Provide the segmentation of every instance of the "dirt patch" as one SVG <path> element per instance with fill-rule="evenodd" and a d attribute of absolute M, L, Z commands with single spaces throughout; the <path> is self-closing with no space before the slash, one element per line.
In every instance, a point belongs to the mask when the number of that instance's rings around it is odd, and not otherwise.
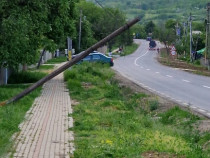
<path fill-rule="evenodd" d="M 74 106 L 78 105 L 80 103 L 78 101 L 71 99 L 71 105 Z"/>
<path fill-rule="evenodd" d="M 144 158 L 185 158 L 185 156 L 178 156 L 174 154 L 165 153 L 161 153 L 152 151 L 150 151 L 143 153 L 141 156 Z"/>
<path fill-rule="evenodd" d="M 82 87 L 86 89 L 92 88 L 93 87 L 91 83 L 86 82 L 82 82 Z"/>
<path fill-rule="evenodd" d="M 199 120 L 198 127 L 199 131 L 202 132 L 210 132 L 210 120 L 201 120 L 200 122 Z"/>

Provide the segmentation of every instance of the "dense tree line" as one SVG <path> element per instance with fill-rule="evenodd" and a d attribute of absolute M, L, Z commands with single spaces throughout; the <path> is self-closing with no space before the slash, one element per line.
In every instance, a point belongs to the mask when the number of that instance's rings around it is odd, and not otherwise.
<path fill-rule="evenodd" d="M 19 64 L 31 64 L 36 62 L 39 50 L 44 48 L 52 51 L 60 47 L 64 47 L 67 36 L 76 36 L 76 12 L 75 3 L 78 1 L 72 0 L 63 0 L 61 1 L 53 0 L 3 0 L 0 3 L 0 32 L 1 30 L 0 39 L 0 65 L 7 66 L 11 67 L 17 70 Z"/>
<path fill-rule="evenodd" d="M 0 65 L 6 67 L 11 67 L 18 71 L 19 64 L 32 64 L 37 62 L 41 49 L 45 49 L 52 52 L 58 48 L 62 50 L 62 49 L 66 48 L 66 39 L 69 35 L 73 40 L 73 46 L 76 50 L 76 52 L 82 51 L 115 30 L 126 22 L 125 15 L 120 11 L 116 9 L 106 8 L 102 8 L 84 0 L 64 0 L 60 1 L 54 0 L 0 0 L 0 32 L 1 30 L 0 39 Z M 128 44 L 132 43 L 132 36 L 130 32 L 126 32 L 120 37 L 110 42 L 108 46 Z M 78 51 L 78 38 L 80 15 L 82 9 L 82 28 L 81 49 Z"/>

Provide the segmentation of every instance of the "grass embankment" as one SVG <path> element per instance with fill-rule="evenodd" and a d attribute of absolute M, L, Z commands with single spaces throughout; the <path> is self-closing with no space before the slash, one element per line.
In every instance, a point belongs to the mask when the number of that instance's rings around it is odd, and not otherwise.
<path fill-rule="evenodd" d="M 35 98 L 39 96 L 41 92 L 41 88 L 39 88 L 34 91 L 28 95 L 16 102 L 2 107 L 0 107 L 0 157 L 4 157 L 6 153 L 13 152 L 13 141 L 11 138 L 15 133 L 19 132 L 19 130 L 18 126 L 24 119 L 25 113 L 29 110 L 33 103 Z M 17 73 L 13 73 L 10 77 L 8 81 L 9 85 L 1 86 L 0 87 L 0 102 L 7 100 L 23 91 L 25 89 L 33 83 L 44 77 L 47 74 L 42 71 L 44 71 L 52 68 L 55 66 L 44 66 L 44 65 L 40 67 L 39 72 L 34 71 L 30 71 Z"/>
<path fill-rule="evenodd" d="M 56 57 L 58 58 L 53 58 L 47 61 L 46 64 L 57 64 L 62 62 L 66 62 L 67 60 L 67 58 L 65 57 Z"/>
<path fill-rule="evenodd" d="M 25 113 L 27 112 L 33 103 L 34 99 L 40 94 L 41 88 L 39 88 L 34 91 L 20 100 L 18 102 L 1 107 L 0 108 L 0 157 L 4 157 L 2 156 L 7 153 L 12 151 L 13 140 L 11 138 L 13 134 L 19 131 L 18 125 L 24 120 Z M 16 95 L 28 87 L 24 85 L 19 84 L 21 85 L 16 85 L 0 86 L 0 102 L 4 101 Z"/>
<path fill-rule="evenodd" d="M 184 58 L 180 56 L 178 59 L 177 56 L 173 57 L 170 55 L 169 57 L 167 54 L 166 49 L 161 49 L 160 57 L 158 59 L 159 62 L 164 65 L 176 68 L 179 68 L 192 73 L 205 76 L 210 76 L 210 71 L 208 71 L 207 67 L 205 67 L 201 65 L 199 60 L 197 60 L 192 63 L 190 62 L 189 58 Z"/>
<path fill-rule="evenodd" d="M 157 114 L 159 104 L 157 99 L 142 93 L 135 93 L 130 89 L 119 85 L 117 80 L 113 79 L 114 73 L 108 66 L 94 63 L 85 63 L 74 66 L 72 69 L 65 72 L 65 79 L 70 90 L 70 95 L 73 100 L 73 104 L 74 114 L 73 112 L 74 125 L 73 130 L 75 134 L 75 144 L 76 150 L 74 154 L 75 158 L 113 157 L 118 157 L 135 158 L 148 155 L 152 156 L 159 155 L 159 157 L 184 157 L 189 158 L 208 157 L 208 151 L 202 149 L 202 145 L 206 143 L 210 136 L 210 134 L 201 134 L 192 127 L 199 119 L 198 117 L 188 112 L 181 110 L 178 106 L 166 112 Z"/>
<path fill-rule="evenodd" d="M 139 45 L 135 43 L 130 44 L 132 45 L 125 46 L 122 52 L 121 53 L 117 52 L 113 53 L 113 55 L 117 55 L 124 56 L 131 54 L 137 49 Z"/>

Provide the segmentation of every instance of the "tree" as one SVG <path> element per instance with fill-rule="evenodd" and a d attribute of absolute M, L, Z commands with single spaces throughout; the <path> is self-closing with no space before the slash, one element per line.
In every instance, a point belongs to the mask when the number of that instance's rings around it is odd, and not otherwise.
<path fill-rule="evenodd" d="M 78 4 L 78 8 L 79 8 L 83 11 L 83 15 L 87 17 L 85 18 L 90 22 L 93 33 L 93 35 L 94 39 L 99 40 L 104 38 L 104 37 L 112 32 L 121 26 L 126 22 L 126 18 L 125 16 L 120 10 L 112 8 L 102 8 L 93 4 L 93 3 L 88 2 L 84 1 L 82 1 Z M 124 33 L 124 34 L 112 40 L 108 43 L 110 50 L 114 44 L 123 45 L 129 43 L 132 38 L 131 34 L 129 33 Z M 93 11 L 94 9 L 94 13 Z"/>
<path fill-rule="evenodd" d="M 131 32 L 134 33 L 135 33 L 136 37 L 136 38 L 140 38 L 145 39 L 147 37 L 147 33 L 145 31 L 144 27 L 142 25 L 138 24 L 137 24 L 131 28 Z"/>
<path fill-rule="evenodd" d="M 175 27 L 177 23 L 175 20 L 171 19 L 170 19 L 166 21 L 165 24 L 165 28 L 168 29 L 175 29 Z"/>
<path fill-rule="evenodd" d="M 176 36 L 173 32 L 172 34 L 173 30 L 172 29 L 160 28 L 159 29 L 158 36 L 160 41 L 163 42 L 167 51 L 168 56 L 169 54 L 169 47 L 170 45 L 175 43 L 176 37 Z"/>
<path fill-rule="evenodd" d="M 37 0 L 30 0 L 26 1 L 20 0 L 19 1 L 13 0 L 8 1 L 6 0 L 2 0 L 0 3 L 0 27 L 1 31 L 0 40 L 0 65 L 11 67 L 18 71 L 19 64 L 25 65 L 35 63 L 39 54 L 39 50 L 45 48 L 52 51 L 59 47 L 64 48 L 66 44 L 66 37 L 69 36 L 75 37 L 76 33 L 75 20 L 75 3 L 78 1 L 68 0 L 63 0 L 58 2 L 55 0 L 47 0 L 43 1 Z"/>
<path fill-rule="evenodd" d="M 54 0 L 50 0 L 51 3 L 49 3 L 48 23 L 50 27 L 50 31 L 46 33 L 46 36 L 54 41 L 58 48 L 66 48 L 66 39 L 68 36 L 72 38 L 72 39 L 76 39 L 76 19 L 78 19 L 78 14 L 74 13 L 76 12 L 75 7 L 75 1 L 71 0 L 64 0 L 60 1 Z"/>
<path fill-rule="evenodd" d="M 145 30 L 147 34 L 152 33 L 153 33 L 153 32 L 155 28 L 155 23 L 154 25 L 153 21 L 148 22 L 145 26 Z"/>
<path fill-rule="evenodd" d="M 2 16 L 0 24 L 1 24 L 1 33 L 0 37 L 1 41 L 0 48 L 0 65 L 7 63 L 3 65 L 13 67 L 16 71 L 19 64 L 31 64 L 33 63 L 38 59 L 36 58 L 38 49 L 41 46 L 42 36 L 44 32 L 48 31 L 47 25 L 45 21 L 47 17 L 47 10 L 45 7 L 44 2 L 36 0 L 34 1 L 31 0 L 27 1 L 18 1 L 12 0 L 10 1 L 6 1 L 2 2 Z"/>

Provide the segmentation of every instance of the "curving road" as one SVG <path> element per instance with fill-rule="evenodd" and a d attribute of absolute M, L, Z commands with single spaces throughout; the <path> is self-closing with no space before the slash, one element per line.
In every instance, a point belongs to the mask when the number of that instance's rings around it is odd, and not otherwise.
<path fill-rule="evenodd" d="M 144 40 L 135 40 L 136 43 L 141 43 L 138 49 L 132 54 L 128 56 L 119 58 L 114 61 L 115 65 L 113 68 L 114 69 L 126 77 L 143 87 L 157 94 L 168 98 L 184 106 L 189 106 L 194 109 L 202 113 L 204 113 L 210 117 L 210 77 L 206 77 L 192 74 L 179 69 L 167 67 L 162 65 L 158 63 L 156 59 L 157 51 L 148 51 L 148 42 Z"/>

